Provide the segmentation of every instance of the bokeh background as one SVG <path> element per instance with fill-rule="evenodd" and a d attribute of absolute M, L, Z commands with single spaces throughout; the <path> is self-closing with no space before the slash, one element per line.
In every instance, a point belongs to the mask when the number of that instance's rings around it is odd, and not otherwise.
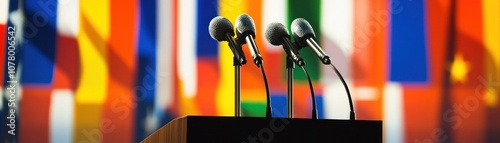
<path fill-rule="evenodd" d="M 292 20 L 301 17 L 307 19 L 314 28 L 319 43 L 347 80 L 353 95 L 358 120 L 384 120 L 384 141 L 393 143 L 406 142 L 500 142 L 500 109 L 499 105 L 500 81 L 500 1 L 494 0 L 269 0 L 0 0 L 0 43 L 7 43 L 1 47 L 0 61 L 2 97 L 0 109 L 2 123 L 0 140 L 10 142 L 138 142 L 171 120 L 186 115 L 232 116 L 234 112 L 234 79 L 231 52 L 226 43 L 220 43 L 212 39 L 207 31 L 210 19 L 221 14 L 233 22 L 239 14 L 246 13 L 252 16 L 257 28 L 256 40 L 264 59 L 264 66 L 269 80 L 274 117 L 286 117 L 286 84 L 285 55 L 281 46 L 272 46 L 263 38 L 266 25 L 272 22 L 280 22 L 289 27 Z M 349 110 L 346 96 L 340 81 L 329 67 L 321 64 L 310 48 L 303 48 L 300 52 L 312 77 L 321 119 L 347 119 Z M 265 91 L 260 70 L 250 61 L 242 67 L 242 116 L 264 117 L 265 113 Z M 310 118 L 311 102 L 305 74 L 297 67 L 294 72 L 295 118 Z M 10 87 L 7 60 L 8 27 L 15 27 L 16 67 L 16 88 L 15 107 L 8 107 L 10 97 L 6 88 Z M 7 134 L 10 108 L 15 110 L 15 136 Z M 247 60 L 252 61 L 248 48 L 243 46 Z"/>

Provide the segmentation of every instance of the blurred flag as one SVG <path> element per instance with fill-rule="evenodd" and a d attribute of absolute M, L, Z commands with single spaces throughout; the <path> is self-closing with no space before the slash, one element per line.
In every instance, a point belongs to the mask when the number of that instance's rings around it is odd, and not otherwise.
<path fill-rule="evenodd" d="M 384 138 L 386 142 L 436 142 L 440 141 L 467 142 L 499 142 L 496 136 L 500 131 L 498 97 L 500 93 L 500 44 L 497 39 L 500 35 L 500 3 L 495 0 L 484 0 L 478 3 L 461 0 L 415 1 L 389 0 L 319 0 L 307 1 L 285 0 L 165 0 L 121 0 L 49 0 L 45 1 L 23 0 L 0 0 L 0 43 L 7 43 L 1 48 L 4 52 L 0 58 L 1 84 L 3 96 L 0 113 L 4 117 L 9 116 L 8 98 L 6 91 L 8 77 L 6 61 L 8 42 L 7 26 L 16 26 L 16 74 L 14 78 L 18 80 L 16 103 L 16 137 L 1 133 L 0 140 L 28 142 L 139 142 L 175 117 L 187 115 L 233 116 L 234 112 L 234 70 L 231 52 L 226 42 L 217 42 L 209 36 L 208 27 L 210 20 L 216 16 L 224 16 L 234 24 L 237 16 L 243 13 L 251 15 L 256 25 L 256 42 L 264 59 L 264 65 L 269 81 L 274 117 L 285 117 L 287 112 L 285 55 L 281 46 L 271 46 L 263 36 L 267 26 L 271 22 L 282 22 L 291 33 L 290 24 L 296 18 L 306 18 L 315 30 L 317 41 L 330 57 L 347 81 L 353 95 L 358 120 L 384 120 Z M 320 119 L 348 119 L 349 107 L 343 86 L 330 67 L 321 64 L 312 50 L 307 47 L 300 50 L 313 81 Z M 265 91 L 260 71 L 253 63 L 248 48 L 245 44 L 243 48 L 248 64 L 241 66 L 242 108 L 243 116 L 264 116 L 266 103 Z M 295 118 L 311 118 L 311 100 L 306 76 L 297 66 L 294 72 Z M 2 131 L 10 130 L 9 126 L 1 126 Z M 3 123 L 11 122 L 3 118 Z"/>
<path fill-rule="evenodd" d="M 500 24 L 500 1 L 490 0 L 483 0 L 482 4 L 483 22 L 483 34 L 485 43 L 484 58 L 483 56 L 485 66 L 484 67 L 485 73 L 484 79 L 477 79 L 481 81 L 481 86 L 485 86 L 484 87 L 483 99 L 486 106 L 486 115 L 483 122 L 485 123 L 485 130 L 483 136 L 485 142 L 500 142 L 500 138 L 496 136 L 500 131 L 500 122 L 496 121 L 500 118 L 500 106 L 499 101 L 500 97 L 500 42 L 495 38 L 500 36 L 500 27 L 496 26 Z"/>

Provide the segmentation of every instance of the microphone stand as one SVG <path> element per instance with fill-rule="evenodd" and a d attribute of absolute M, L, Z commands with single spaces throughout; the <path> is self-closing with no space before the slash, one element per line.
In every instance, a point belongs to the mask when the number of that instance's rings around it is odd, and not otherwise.
<path fill-rule="evenodd" d="M 235 117 L 240 117 L 241 113 L 240 93 L 240 88 L 241 90 L 240 83 L 240 68 L 242 64 L 238 61 L 236 57 L 233 57 L 233 64 L 235 71 L 234 69 L 235 81 Z"/>
<path fill-rule="evenodd" d="M 294 63 L 291 57 L 290 56 L 286 56 L 286 60 L 287 78 L 287 100 L 288 118 L 293 118 L 293 70 L 295 67 Z"/>

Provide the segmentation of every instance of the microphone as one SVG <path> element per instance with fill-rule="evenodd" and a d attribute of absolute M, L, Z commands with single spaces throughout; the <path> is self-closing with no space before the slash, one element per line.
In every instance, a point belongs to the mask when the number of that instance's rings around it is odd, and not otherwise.
<path fill-rule="evenodd" d="M 317 55 L 323 64 L 327 65 L 331 63 L 330 57 L 327 55 L 325 53 L 316 42 L 315 39 L 315 34 L 313 29 L 309 22 L 302 18 L 297 18 L 292 22 L 291 27 L 294 39 L 295 39 L 299 47 L 303 47 L 307 45 L 312 48 L 312 49 Z"/>
<path fill-rule="evenodd" d="M 245 14 L 242 14 L 237 17 L 235 24 L 236 26 L 237 41 L 241 44 L 248 44 L 249 50 L 250 51 L 253 58 L 255 64 L 260 67 L 262 65 L 263 61 L 262 56 L 261 56 L 256 44 L 254 40 L 255 38 L 255 25 L 253 20 L 249 15 Z"/>
<path fill-rule="evenodd" d="M 271 118 L 272 116 L 271 100 L 270 95 L 269 88 L 266 75 L 265 74 L 264 69 L 262 65 L 263 63 L 263 59 L 260 53 L 254 40 L 256 31 L 255 29 L 255 25 L 253 20 L 249 15 L 245 14 L 242 14 L 237 17 L 235 24 L 236 24 L 236 27 L 237 41 L 242 44 L 248 44 L 249 49 L 252 55 L 254 63 L 260 68 L 263 77 L 266 90 L 267 105 L 266 110 L 266 117 Z"/>
<path fill-rule="evenodd" d="M 266 31 L 265 32 L 265 37 L 268 41 L 270 43 L 273 45 L 277 46 L 282 45 L 284 49 L 286 54 L 298 65 L 301 66 L 305 66 L 305 63 L 302 58 L 298 53 L 295 47 L 294 48 L 295 45 L 291 42 L 289 33 L 284 25 L 280 23 L 270 23 L 267 27 Z"/>
<path fill-rule="evenodd" d="M 295 38 L 296 42 L 299 46 L 303 47 L 307 45 L 311 47 L 323 64 L 328 65 L 334 70 L 336 74 L 340 79 L 343 85 L 348 97 L 350 108 L 350 120 L 355 120 L 355 114 L 351 96 L 348 86 L 344 79 L 336 67 L 332 64 L 330 59 L 328 55 L 325 54 L 325 53 L 316 42 L 315 39 L 315 34 L 313 29 L 309 22 L 302 18 L 298 18 L 293 21 L 291 25 L 293 34 L 294 39 Z"/>
<path fill-rule="evenodd" d="M 209 32 L 212 38 L 218 41 L 227 41 L 230 48 L 234 56 L 236 61 L 240 64 L 246 64 L 246 59 L 244 55 L 240 44 L 233 38 L 235 34 L 234 33 L 234 29 L 232 23 L 227 19 L 221 16 L 218 16 L 213 18 L 210 22 L 209 27 Z"/>
<path fill-rule="evenodd" d="M 266 30 L 265 35 L 266 39 L 273 45 L 282 45 L 286 53 L 296 64 L 300 66 L 306 75 L 307 78 L 309 82 L 309 86 L 311 94 L 312 102 L 312 116 L 313 120 L 318 118 L 317 113 L 317 109 L 315 96 L 314 91 L 312 84 L 312 81 L 305 67 L 305 63 L 298 53 L 296 49 L 294 44 L 290 41 L 290 36 L 286 28 L 283 24 L 279 23 L 273 23 L 269 24 Z"/>

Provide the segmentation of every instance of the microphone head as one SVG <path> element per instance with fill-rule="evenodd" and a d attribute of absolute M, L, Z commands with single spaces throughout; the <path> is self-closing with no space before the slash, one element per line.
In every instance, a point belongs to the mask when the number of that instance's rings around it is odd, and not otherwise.
<path fill-rule="evenodd" d="M 292 33 L 294 37 L 295 40 L 299 41 L 299 43 L 305 43 L 305 40 L 309 39 L 307 38 L 311 38 L 315 39 L 315 35 L 314 31 L 312 27 L 307 20 L 306 20 L 302 18 L 296 18 L 292 23 L 291 25 Z"/>
<path fill-rule="evenodd" d="M 266 31 L 265 32 L 265 37 L 269 43 L 270 43 L 275 46 L 282 45 L 283 41 L 283 37 L 285 37 L 289 38 L 290 35 L 289 34 L 286 28 L 283 24 L 279 23 L 270 23 L 267 27 Z"/>
<path fill-rule="evenodd" d="M 212 38 L 218 41 L 227 41 L 226 37 L 226 33 L 228 33 L 232 35 L 230 36 L 234 36 L 234 29 L 232 24 L 228 19 L 221 16 L 217 16 L 210 21 L 209 28 L 209 32 Z"/>
<path fill-rule="evenodd" d="M 252 18 L 247 14 L 240 14 L 237 18 L 235 23 L 236 27 L 236 32 L 237 36 L 242 38 L 243 39 L 250 34 L 251 35 L 252 35 L 254 39 L 255 37 L 256 30 L 254 22 Z"/>

